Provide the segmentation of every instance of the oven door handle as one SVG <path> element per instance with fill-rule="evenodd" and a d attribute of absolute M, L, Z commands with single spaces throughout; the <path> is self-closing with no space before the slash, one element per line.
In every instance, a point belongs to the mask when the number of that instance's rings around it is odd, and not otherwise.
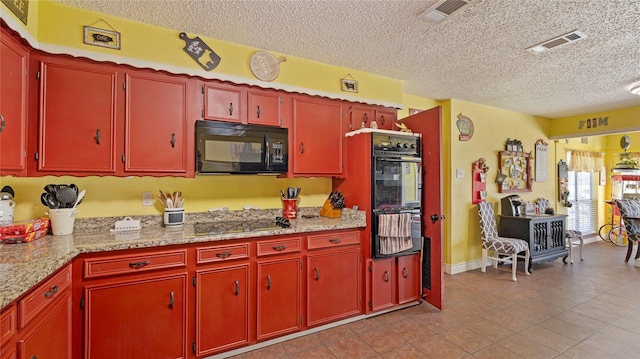
<path fill-rule="evenodd" d="M 396 159 L 380 158 L 376 158 L 380 161 L 393 162 L 405 162 L 416 163 L 420 163 L 423 161 L 420 159 Z"/>

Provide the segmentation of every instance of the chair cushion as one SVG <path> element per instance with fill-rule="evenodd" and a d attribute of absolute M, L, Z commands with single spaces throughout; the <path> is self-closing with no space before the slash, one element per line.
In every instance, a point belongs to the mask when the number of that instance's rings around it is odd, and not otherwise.
<path fill-rule="evenodd" d="M 569 238 L 582 238 L 582 232 L 577 230 L 566 230 L 566 237 Z"/>
<path fill-rule="evenodd" d="M 496 237 L 492 238 L 487 238 L 482 241 L 483 248 L 505 254 L 516 254 L 526 250 L 529 247 L 527 242 L 521 239 L 510 238 L 504 237 Z"/>

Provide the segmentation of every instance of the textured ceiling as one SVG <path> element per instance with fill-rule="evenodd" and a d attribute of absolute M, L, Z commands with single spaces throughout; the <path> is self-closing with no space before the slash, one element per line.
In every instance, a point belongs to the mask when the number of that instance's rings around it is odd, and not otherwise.
<path fill-rule="evenodd" d="M 154 25 L 316 61 L 351 68 L 404 81 L 404 93 L 435 99 L 456 99 L 551 118 L 563 117 L 636 106 L 640 106 L 640 97 L 628 92 L 635 85 L 640 85 L 640 0 L 475 0 L 440 23 L 431 23 L 417 17 L 437 1 L 383 0 L 262 0 L 258 1 L 238 0 L 54 0 L 61 3 Z M 526 48 L 574 30 L 581 30 L 589 38 L 539 54 L 531 54 Z"/>

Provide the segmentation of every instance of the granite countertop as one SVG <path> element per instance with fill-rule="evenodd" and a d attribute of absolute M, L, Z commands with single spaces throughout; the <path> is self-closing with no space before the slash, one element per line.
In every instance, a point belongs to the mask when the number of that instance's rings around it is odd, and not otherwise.
<path fill-rule="evenodd" d="M 218 241 L 331 230 L 366 227 L 366 215 L 364 211 L 344 209 L 340 218 L 328 218 L 322 217 L 306 218 L 302 215 L 317 215 L 320 208 L 300 208 L 297 219 L 291 221 L 291 227 L 260 231 L 253 231 L 201 236 L 195 236 L 194 223 L 205 222 L 241 221 L 273 218 L 282 214 L 280 209 L 194 213 L 186 213 L 184 225 L 175 229 L 162 226 L 162 216 L 131 216 L 141 220 L 142 227 L 139 231 L 111 232 L 116 221 L 126 217 L 108 217 L 77 219 L 74 228 L 74 234 L 62 236 L 53 236 L 49 235 L 28 243 L 0 245 L 0 274 L 2 278 L 0 285 L 0 309 L 9 304 L 56 270 L 63 266 L 79 254 L 138 248 L 150 248 L 170 245 Z"/>

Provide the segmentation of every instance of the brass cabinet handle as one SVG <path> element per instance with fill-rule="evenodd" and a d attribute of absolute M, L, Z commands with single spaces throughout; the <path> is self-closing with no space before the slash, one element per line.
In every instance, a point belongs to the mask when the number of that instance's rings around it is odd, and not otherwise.
<path fill-rule="evenodd" d="M 176 139 L 175 137 L 175 133 L 172 133 L 171 138 L 171 147 L 174 148 L 175 148 Z"/>
<path fill-rule="evenodd" d="M 320 277 L 320 275 L 318 267 L 315 267 L 315 280 L 318 281 Z"/>
<path fill-rule="evenodd" d="M 229 106 L 229 116 L 232 116 L 233 114 L 233 103 L 230 103 Z"/>
<path fill-rule="evenodd" d="M 46 298 L 50 298 L 58 292 L 58 286 L 53 286 L 50 290 L 44 293 L 44 297 Z"/>
<path fill-rule="evenodd" d="M 145 266 L 150 264 L 150 261 L 148 260 L 143 262 L 141 261 L 135 262 L 131 262 L 130 261 L 129 266 L 135 269 L 138 269 Z"/>
<path fill-rule="evenodd" d="M 225 251 L 227 252 L 222 252 L 216 253 L 216 257 L 224 259 L 228 257 L 232 254 L 232 251 Z"/>
<path fill-rule="evenodd" d="M 368 115 L 366 112 L 364 115 L 364 123 L 366 124 L 368 121 Z"/>
<path fill-rule="evenodd" d="M 100 145 L 101 143 L 101 130 L 99 127 L 96 131 L 95 140 L 96 140 L 96 144 Z"/>
<path fill-rule="evenodd" d="M 0 113 L 0 134 L 4 129 L 6 124 L 5 119 Z"/>
<path fill-rule="evenodd" d="M 171 291 L 170 293 L 169 308 L 173 309 L 174 308 L 174 304 L 175 300 L 174 291 Z"/>
<path fill-rule="evenodd" d="M 271 280 L 270 275 L 267 275 L 267 290 L 270 290 L 271 286 Z"/>
<path fill-rule="evenodd" d="M 257 106 L 257 117 L 259 120 L 261 112 L 260 110 L 260 106 Z"/>
<path fill-rule="evenodd" d="M 330 239 L 329 241 L 334 244 L 338 244 L 342 241 L 341 240 L 340 238 L 333 238 L 335 239 Z"/>
<path fill-rule="evenodd" d="M 301 141 L 301 154 L 304 154 L 304 149 L 305 151 L 304 145 L 303 141 L 302 143 Z"/>
<path fill-rule="evenodd" d="M 272 248 L 277 251 L 284 251 L 282 250 L 286 249 L 286 245 L 280 245 L 276 246 L 273 246 Z"/>
<path fill-rule="evenodd" d="M 383 126 L 385 122 L 385 118 L 384 115 L 381 115 L 381 123 Z"/>
<path fill-rule="evenodd" d="M 239 294 L 240 289 L 239 285 L 239 281 L 237 279 L 235 282 L 235 296 L 238 296 Z"/>
<path fill-rule="evenodd" d="M 385 271 L 384 274 L 384 281 L 387 282 L 389 281 L 390 277 L 388 271 Z"/>
<path fill-rule="evenodd" d="M 403 268 L 402 274 L 404 278 L 407 278 L 409 274 L 407 268 L 405 268 L 407 267 Z"/>

